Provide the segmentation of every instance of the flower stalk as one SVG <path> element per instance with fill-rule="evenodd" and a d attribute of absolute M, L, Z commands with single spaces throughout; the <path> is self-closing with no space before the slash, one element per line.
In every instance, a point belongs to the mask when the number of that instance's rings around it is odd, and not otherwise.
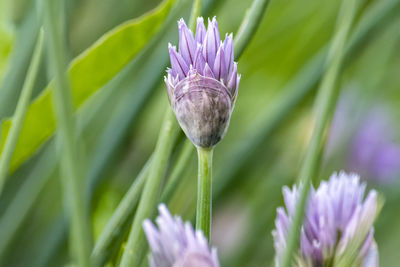
<path fill-rule="evenodd" d="M 73 112 L 73 100 L 69 80 L 66 74 L 66 63 L 63 31 L 60 30 L 59 15 L 61 11 L 57 9 L 63 2 L 47 0 L 43 0 L 44 30 L 47 37 L 48 57 L 50 69 L 54 71 L 54 86 L 53 101 L 58 127 L 58 137 L 62 144 L 62 160 L 61 162 L 63 191 L 66 204 L 67 211 L 71 221 L 72 244 L 70 249 L 77 261 L 78 266 L 85 267 L 90 265 L 90 252 L 92 244 L 92 232 L 90 222 L 90 215 L 85 200 L 84 188 L 81 186 L 84 179 L 84 171 L 79 161 L 80 156 L 75 128 L 76 125 Z"/>
<path fill-rule="evenodd" d="M 196 217 L 196 229 L 202 231 L 206 238 L 210 241 L 211 235 L 212 208 L 212 168 L 213 148 L 205 148 L 197 147 L 198 157 L 198 185 Z"/>
<path fill-rule="evenodd" d="M 148 176 L 140 200 L 134 219 L 131 229 L 126 247 L 121 261 L 120 266 L 125 267 L 132 266 L 136 267 L 141 265 L 146 248 L 143 244 L 145 240 L 145 236 L 142 230 L 142 222 L 153 215 L 153 210 L 158 201 L 160 188 L 170 153 L 175 142 L 178 132 L 178 128 L 173 117 L 172 110 L 169 109 L 165 115 L 152 160 Z"/>
<path fill-rule="evenodd" d="M 1 154 L 1 146 L 0 149 L 0 196 L 2 191 L 9 169 L 12 158 L 22 126 L 30 100 L 35 82 L 37 74 L 39 69 L 42 51 L 43 43 L 43 30 L 40 30 L 33 56 L 27 75 L 15 112 L 15 117 L 14 122 L 11 127 L 9 134 L 4 146 L 3 152 Z"/>

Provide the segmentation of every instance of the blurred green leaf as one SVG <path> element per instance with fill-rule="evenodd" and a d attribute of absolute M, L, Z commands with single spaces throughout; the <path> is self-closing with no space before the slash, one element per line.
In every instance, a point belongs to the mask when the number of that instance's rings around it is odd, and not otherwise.
<path fill-rule="evenodd" d="M 175 0 L 166 0 L 154 10 L 137 19 L 129 21 L 119 26 L 107 33 L 72 62 L 69 69 L 69 76 L 71 81 L 74 105 L 75 109 L 79 108 L 87 99 L 108 82 L 131 61 L 154 35 L 157 31 L 168 14 Z M 54 86 L 53 81 L 34 102 L 30 106 L 27 113 L 10 167 L 10 171 L 14 171 L 17 168 L 27 159 L 53 134 L 56 126 L 51 99 L 51 94 Z M 2 151 L 4 143 L 13 120 L 9 119 L 4 121 L 2 125 L 1 146 Z"/>
<path fill-rule="evenodd" d="M 6 66 L 6 64 L 9 58 L 10 53 L 11 53 L 14 41 L 14 37 L 12 33 L 6 29 L 0 24 L 0 39 L 2 40 L 0 43 L 0 81 L 1 81 L 4 74 L 4 70 Z"/>

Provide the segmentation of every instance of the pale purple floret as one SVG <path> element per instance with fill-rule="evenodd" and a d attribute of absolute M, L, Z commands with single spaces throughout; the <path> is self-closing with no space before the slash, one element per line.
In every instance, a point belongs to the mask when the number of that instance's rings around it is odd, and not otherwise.
<path fill-rule="evenodd" d="M 222 139 L 226 132 L 234 106 L 240 81 L 240 76 L 237 72 L 237 64 L 234 60 L 233 41 L 232 34 L 226 34 L 224 42 L 220 37 L 216 18 L 208 19 L 208 29 L 204 26 L 203 18 L 198 17 L 195 36 L 182 19 L 178 21 L 179 35 L 179 52 L 170 43 L 168 48 L 171 62 L 171 68 L 167 70 L 168 75 L 165 79 L 169 100 L 180 124 L 187 137 L 198 147 L 212 147 Z"/>
<path fill-rule="evenodd" d="M 216 249 L 208 247 L 208 242 L 201 231 L 195 231 L 189 222 L 183 223 L 181 218 L 172 216 L 165 205 L 161 204 L 159 207 L 159 216 L 156 220 L 159 229 L 149 220 L 144 221 L 143 226 L 151 249 L 150 262 L 150 267 L 220 267 Z"/>
<path fill-rule="evenodd" d="M 372 189 L 364 200 L 366 184 L 360 182 L 359 175 L 342 173 L 333 174 L 329 181 L 323 181 L 317 190 L 312 188 L 308 200 L 304 221 L 301 229 L 300 250 L 296 258 L 295 266 L 324 266 L 339 262 L 345 258 L 351 249 L 355 248 L 355 256 L 352 261 L 352 266 L 358 266 L 373 267 L 378 266 L 378 256 L 377 247 L 373 238 L 373 224 L 377 211 L 377 192 Z M 273 233 L 276 256 L 276 265 L 280 266 L 280 258 L 283 254 L 286 247 L 286 238 L 299 196 L 299 189 L 295 185 L 291 191 L 288 187 L 284 187 L 283 192 L 286 210 L 280 206 L 277 210 L 276 227 Z"/>

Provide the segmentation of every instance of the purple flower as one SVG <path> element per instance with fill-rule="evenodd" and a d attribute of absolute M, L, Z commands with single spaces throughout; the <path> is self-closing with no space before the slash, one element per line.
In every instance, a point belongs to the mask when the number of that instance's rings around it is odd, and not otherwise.
<path fill-rule="evenodd" d="M 225 40 L 221 41 L 216 18 L 209 19 L 207 31 L 203 22 L 203 18 L 199 17 L 197 21 L 196 36 L 187 27 L 183 19 L 178 22 L 179 32 L 179 52 L 176 51 L 176 47 L 169 44 L 169 49 L 171 68 L 167 70 L 168 75 L 165 79 L 170 103 L 183 130 L 187 136 L 197 147 L 211 147 L 218 143 L 226 133 L 236 98 L 240 77 L 237 73 L 237 64 L 234 59 L 232 34 L 226 35 Z"/>
<path fill-rule="evenodd" d="M 391 113 L 383 103 L 374 103 L 363 108 L 356 105 L 360 98 L 359 92 L 352 87 L 340 96 L 333 121 L 326 149 L 326 161 L 330 161 L 332 156 L 339 156 L 338 152 L 347 154 L 347 156 L 340 155 L 341 158 L 347 158 L 346 170 L 359 173 L 363 179 L 372 180 L 381 184 L 387 184 L 396 181 L 400 174 L 400 145 L 397 141 L 396 130 L 394 126 L 396 122 Z"/>
<path fill-rule="evenodd" d="M 394 181 L 400 173 L 400 145 L 393 142 L 395 130 L 392 126 L 396 124 L 385 109 L 376 107 L 369 112 L 363 121 L 360 128 L 357 131 L 350 149 L 349 168 L 361 172 L 366 176 L 377 181 L 385 183 Z"/>
<path fill-rule="evenodd" d="M 296 258 L 296 266 L 340 266 L 343 261 L 350 262 L 350 266 L 378 266 L 378 254 L 377 247 L 373 238 L 373 223 L 377 213 L 377 192 L 372 189 L 364 200 L 366 184 L 360 182 L 359 175 L 342 173 L 338 174 L 333 174 L 329 181 L 323 181 L 317 190 L 312 188 L 308 199 L 304 221 L 301 228 L 300 249 Z M 274 242 L 276 253 L 276 266 L 279 266 L 280 258 L 284 252 L 286 245 L 286 238 L 295 210 L 300 191 L 294 186 L 292 190 L 284 186 L 283 193 L 286 210 L 282 207 L 277 208 L 276 228 L 273 232 Z"/>
<path fill-rule="evenodd" d="M 159 207 L 160 216 L 156 219 L 159 230 L 148 220 L 144 221 L 143 226 L 151 249 L 150 262 L 150 267 L 219 267 L 219 261 L 217 256 L 217 252 L 215 248 L 209 249 L 208 242 L 201 231 L 194 231 L 194 230 L 189 222 L 183 223 L 179 217 L 172 217 L 166 206 L 162 203 Z"/>

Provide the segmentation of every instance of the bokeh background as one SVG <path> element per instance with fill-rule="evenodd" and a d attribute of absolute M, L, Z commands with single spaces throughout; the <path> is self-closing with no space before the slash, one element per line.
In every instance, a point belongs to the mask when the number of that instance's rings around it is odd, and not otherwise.
<path fill-rule="evenodd" d="M 295 182 L 313 127 L 313 103 L 317 86 L 311 82 L 307 90 L 300 89 L 301 82 L 312 80 L 315 73 L 306 72 L 305 67 L 331 40 L 341 0 L 317 0 L 297 1 L 272 1 L 254 37 L 239 61 L 238 69 L 242 76 L 239 92 L 229 131 L 214 153 L 214 195 L 213 244 L 217 247 L 223 266 L 267 266 L 273 263 L 274 254 L 272 237 L 276 208 L 282 204 L 281 186 L 290 186 Z M 341 89 L 330 132 L 326 134 L 326 148 L 321 158 L 320 178 L 327 179 L 334 171 L 358 172 L 368 186 L 377 188 L 386 202 L 375 225 L 375 236 L 379 249 L 381 266 L 395 266 L 399 260 L 400 238 L 400 124 L 400 9 L 398 4 L 396 9 L 381 19 L 375 30 L 366 36 L 352 53 L 346 55 L 346 62 L 338 85 Z M 99 235 L 121 199 L 154 149 L 164 111 L 168 103 L 165 89 L 159 71 L 146 73 L 147 78 L 160 80 L 143 96 L 137 93 L 142 88 L 133 88 L 135 72 L 118 92 L 112 85 L 99 90 L 77 113 L 78 122 L 87 116 L 90 122 L 80 137 L 82 164 L 88 167 L 87 180 L 81 182 L 88 186 L 92 223 L 95 239 Z M 53 164 L 57 149 L 51 150 L 52 139 L 8 178 L 4 191 L 0 198 L 0 237 L 15 226 L 14 219 L 22 217 L 9 243 L 0 266 L 64 266 L 70 264 L 67 244 L 68 236 L 57 162 Z M 39 27 L 35 2 L 28 0 L 0 0 L 0 109 L 2 118 L 12 116 L 24 78 Z M 72 60 L 90 46 L 105 33 L 127 20 L 137 17 L 158 5 L 159 0 L 68 0 L 65 15 L 67 33 L 68 60 Z M 172 211 L 191 221 L 195 210 L 197 168 L 194 150 L 190 162 L 186 166 L 181 181 L 168 205 Z M 217 16 L 221 33 L 236 32 L 251 1 L 235 0 L 218 1 L 205 4 L 207 16 Z M 363 1 L 355 25 L 372 9 L 388 0 Z M 35 87 L 36 97 L 49 81 L 45 62 L 43 63 Z M 175 148 L 170 164 L 170 170 L 183 143 L 183 137 Z M 117 260 L 121 252 L 117 249 L 109 265 Z M 175 30 L 170 42 L 177 44 L 177 26 Z M 131 105 L 138 105 L 139 111 L 132 111 Z M 128 94 L 133 101 L 122 101 Z M 102 103 L 100 107 L 93 108 L 95 102 Z M 103 155 L 108 155 L 105 161 L 98 160 Z M 134 100 L 140 96 L 140 105 Z M 168 53 L 165 43 L 164 55 Z"/>

